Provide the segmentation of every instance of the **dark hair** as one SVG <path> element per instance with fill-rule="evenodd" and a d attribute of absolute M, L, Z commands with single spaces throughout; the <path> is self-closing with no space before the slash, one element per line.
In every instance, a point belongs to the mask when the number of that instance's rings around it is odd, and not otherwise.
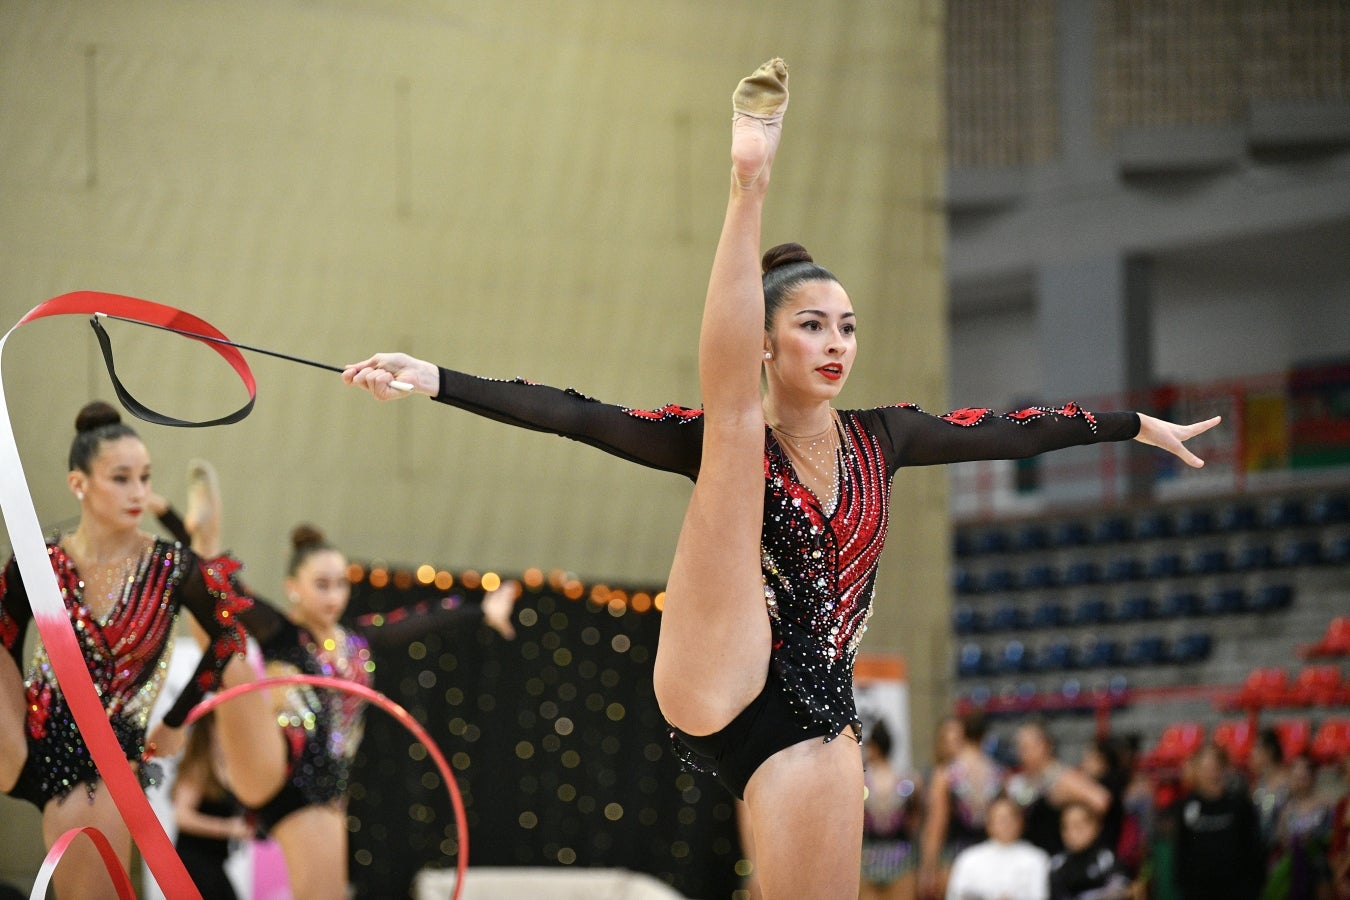
<path fill-rule="evenodd" d="M 878 719 L 872 726 L 867 742 L 874 744 L 880 753 L 885 757 L 889 757 L 893 746 L 892 738 L 883 720 Z"/>
<path fill-rule="evenodd" d="M 328 543 L 322 531 L 311 525 L 302 523 L 294 528 L 291 534 L 292 552 L 288 567 L 288 574 L 294 576 L 309 557 L 320 552 L 337 549 Z"/>
<path fill-rule="evenodd" d="M 815 263 L 810 253 L 799 243 L 787 243 L 773 246 L 762 255 L 762 282 L 765 300 L 765 331 L 771 330 L 773 316 L 786 300 L 788 296 L 804 283 L 812 281 L 827 281 L 839 283 L 835 275 Z"/>
<path fill-rule="evenodd" d="M 118 410 L 104 401 L 92 401 L 80 409 L 75 422 L 76 435 L 71 445 L 68 462 L 68 470 L 89 473 L 91 464 L 103 443 L 125 437 L 139 438 L 136 432 L 122 421 Z"/>
<path fill-rule="evenodd" d="M 1285 761 L 1283 747 L 1277 731 L 1273 728 L 1268 727 L 1260 731 L 1257 738 L 1257 742 L 1267 753 L 1275 765 L 1282 765 Z"/>
<path fill-rule="evenodd" d="M 988 723 L 984 713 L 978 710 L 973 710 L 960 717 L 960 723 L 964 739 L 969 743 L 978 744 L 982 741 L 987 733 Z"/>
<path fill-rule="evenodd" d="M 175 790 L 179 781 L 185 784 L 195 780 L 198 784 L 204 797 L 210 800 L 222 800 L 227 796 L 228 790 L 218 777 L 213 762 L 212 746 L 214 731 L 214 711 L 209 711 L 197 720 L 188 730 L 184 752 L 178 766 L 178 776 L 175 782 Z"/>
<path fill-rule="evenodd" d="M 1192 758 L 1198 763 L 1204 757 L 1208 756 L 1212 757 L 1221 768 L 1227 768 L 1230 762 L 1229 755 L 1225 749 L 1218 744 L 1211 741 L 1204 744 L 1197 750 Z"/>

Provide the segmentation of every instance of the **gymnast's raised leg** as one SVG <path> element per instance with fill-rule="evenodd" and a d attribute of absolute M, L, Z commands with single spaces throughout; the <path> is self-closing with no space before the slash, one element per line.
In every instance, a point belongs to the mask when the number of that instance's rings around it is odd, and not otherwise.
<path fill-rule="evenodd" d="M 681 530 L 668 584 L 654 682 L 663 713 L 678 730 L 697 736 L 720 731 L 764 691 L 772 641 L 761 572 L 760 549 L 764 504 L 765 420 L 759 382 L 765 342 L 765 307 L 759 262 L 762 210 L 787 102 L 785 65 L 774 59 L 743 83 L 735 94 L 730 199 L 711 274 L 700 335 L 699 358 L 705 422 L 701 468 Z M 744 791 L 754 833 L 757 872 L 764 898 L 857 898 L 862 815 L 862 761 L 856 741 L 811 738 L 776 752 L 755 769 Z"/>

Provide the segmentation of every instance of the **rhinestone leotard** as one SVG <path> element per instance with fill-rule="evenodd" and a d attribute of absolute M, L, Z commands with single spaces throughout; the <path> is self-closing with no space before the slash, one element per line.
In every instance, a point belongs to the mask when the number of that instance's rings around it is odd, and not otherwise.
<path fill-rule="evenodd" d="M 212 643 L 193 676 L 163 720 L 176 727 L 205 692 L 214 689 L 230 656 L 244 648 L 244 629 L 239 617 L 252 607 L 251 599 L 235 591 L 229 577 L 240 565 L 228 556 L 204 561 L 179 544 L 155 538 L 136 562 L 126 590 L 105 616 L 98 618 L 84 601 L 83 582 L 72 560 L 55 540 L 47 545 L 48 555 L 90 673 L 126 758 L 135 764 L 143 757 L 149 715 L 164 683 L 175 617 L 184 605 L 209 634 Z M 21 658 L 32 611 L 16 562 L 12 559 L 0 575 L 0 641 L 26 676 L 28 760 L 11 794 L 33 802 L 40 810 L 52 798 L 63 798 L 82 783 L 91 794 L 100 778 L 40 643 L 28 664 Z M 140 765 L 141 781 L 150 782 L 157 767 Z"/>
<path fill-rule="evenodd" d="M 889 512 L 891 478 L 900 467 L 989 459 L 1022 458 L 1069 446 L 1130 439 L 1138 433 L 1139 421 L 1135 412 L 1090 413 L 1071 403 L 1059 408 L 1032 407 L 998 416 L 988 409 L 961 409 L 943 416 L 931 416 L 910 403 L 867 410 L 839 411 L 841 476 L 836 509 L 827 517 L 813 494 L 801 484 L 771 430 L 765 427 L 765 487 L 761 561 L 766 605 L 773 631 L 772 668 L 782 682 L 794 716 L 811 732 L 828 740 L 858 721 L 851 685 L 854 657 L 868 620 Z M 697 479 L 702 451 L 703 412 L 672 404 L 652 411 L 603 404 L 581 394 L 519 380 L 499 381 L 441 369 L 440 391 L 434 399 L 504 423 L 565 436 L 643 465 Z M 684 755 L 687 762 L 707 767 L 707 756 Z"/>

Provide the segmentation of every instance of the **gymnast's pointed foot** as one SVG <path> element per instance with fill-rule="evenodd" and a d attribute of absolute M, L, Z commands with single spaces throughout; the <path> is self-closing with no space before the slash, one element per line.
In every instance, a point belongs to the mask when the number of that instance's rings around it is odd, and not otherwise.
<path fill-rule="evenodd" d="M 188 477 L 188 502 L 184 525 L 192 539 L 192 550 L 203 558 L 213 558 L 221 553 L 220 540 L 221 499 L 217 473 L 211 463 L 202 459 L 194 459 L 189 462 Z"/>
<path fill-rule="evenodd" d="M 741 81 L 733 94 L 733 132 L 732 151 L 734 176 L 741 189 L 767 185 L 769 172 L 781 137 L 782 123 L 788 104 L 788 70 L 783 60 L 775 58 L 763 64 L 753 73 Z"/>

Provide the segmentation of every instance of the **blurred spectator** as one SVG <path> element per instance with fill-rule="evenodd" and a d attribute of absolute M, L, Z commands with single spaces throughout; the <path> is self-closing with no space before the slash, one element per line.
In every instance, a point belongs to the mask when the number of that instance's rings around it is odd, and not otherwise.
<path fill-rule="evenodd" d="M 1329 895 L 1330 875 L 1328 857 L 1332 831 L 1332 810 L 1315 792 L 1315 763 L 1306 755 L 1299 755 L 1291 760 L 1288 767 L 1288 797 L 1283 806 L 1276 830 L 1277 857 L 1270 869 L 1265 897 L 1271 900 L 1322 900 Z"/>
<path fill-rule="evenodd" d="M 1125 812 L 1124 805 L 1125 793 L 1130 780 L 1130 774 L 1123 766 L 1120 740 L 1111 738 L 1103 738 L 1095 741 L 1086 748 L 1080 767 L 1083 772 L 1107 790 L 1109 797 L 1109 806 L 1101 817 L 1100 844 L 1116 853 L 1120 841 Z"/>
<path fill-rule="evenodd" d="M 1350 754 L 1341 759 L 1341 796 L 1335 807 L 1334 813 L 1333 834 L 1329 857 L 1332 874 L 1332 892 L 1335 900 L 1350 900 Z"/>
<path fill-rule="evenodd" d="M 1287 774 L 1285 770 L 1283 749 L 1277 733 L 1273 728 L 1265 728 L 1259 734 L 1250 754 L 1249 763 L 1252 780 L 1251 795 L 1258 817 L 1262 842 L 1268 854 L 1273 854 L 1276 842 L 1276 832 L 1282 808 L 1288 793 Z"/>
<path fill-rule="evenodd" d="M 990 805 L 1002 789 L 1004 771 L 982 748 L 987 727 L 983 714 L 973 711 L 961 719 L 961 743 L 951 761 L 935 770 L 928 791 L 919 878 L 920 896 L 941 897 L 945 895 L 947 876 L 955 856 L 962 850 L 986 839 L 986 818 Z"/>
<path fill-rule="evenodd" d="M 1043 723 L 1030 721 L 1017 729 L 1015 740 L 1021 770 L 1007 782 L 1007 793 L 1023 810 L 1025 839 L 1049 854 L 1059 853 L 1063 848 L 1060 832 L 1060 815 L 1063 808 L 1071 802 L 1080 802 L 1099 815 L 1104 815 L 1112 803 L 1110 794 L 1104 787 L 1080 771 L 1065 765 L 1056 758 L 1053 741 Z"/>
<path fill-rule="evenodd" d="M 1048 893 L 1049 858 L 1043 851 L 1019 839 L 1023 823 L 1020 807 L 1005 796 L 999 796 L 989 807 L 987 818 L 989 839 L 961 851 L 953 862 L 945 900 L 1046 900 Z"/>
<path fill-rule="evenodd" d="M 1065 849 L 1050 860 L 1050 900 L 1128 900 L 1132 891 L 1131 879 L 1112 851 L 1103 842 L 1102 818 L 1084 804 L 1075 802 L 1065 806 L 1062 813 L 1061 834 Z"/>
<path fill-rule="evenodd" d="M 1226 752 L 1210 743 L 1194 755 L 1194 783 L 1192 791 L 1180 801 L 1180 816 L 1177 822 L 1176 862 L 1176 881 L 1185 900 L 1255 900 L 1260 897 L 1265 871 L 1256 812 L 1246 791 L 1232 788 L 1226 783 L 1229 772 Z"/>
<path fill-rule="evenodd" d="M 951 715 L 943 718 L 938 727 L 935 737 L 935 758 L 934 769 L 939 768 L 951 762 L 959 752 L 964 742 L 964 728 L 962 719 L 957 716 Z"/>
<path fill-rule="evenodd" d="M 879 721 L 872 726 L 864 744 L 864 826 L 860 900 L 914 900 L 917 894 L 918 841 L 921 810 L 921 796 L 916 777 L 906 777 L 896 771 L 891 762 L 892 739 L 884 723 Z"/>

